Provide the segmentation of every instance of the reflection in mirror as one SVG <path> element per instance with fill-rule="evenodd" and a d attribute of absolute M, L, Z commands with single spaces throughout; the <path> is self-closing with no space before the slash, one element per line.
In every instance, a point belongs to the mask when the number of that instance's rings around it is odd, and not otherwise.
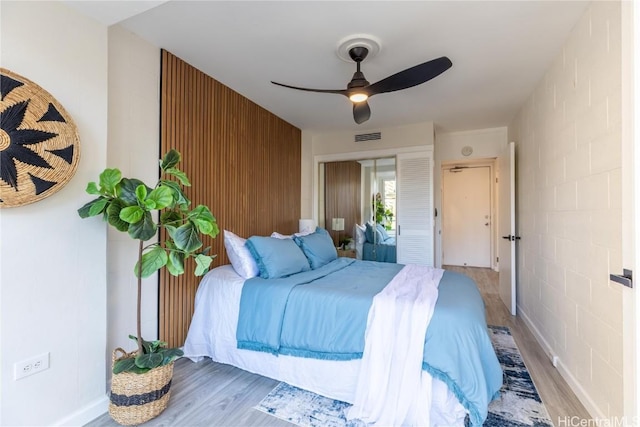
<path fill-rule="evenodd" d="M 379 159 L 368 159 L 356 161 L 342 161 L 322 163 L 319 166 L 319 200 L 318 225 L 328 230 L 337 248 L 346 249 L 338 254 L 342 256 L 353 256 L 359 259 L 388 262 L 396 262 L 396 165 L 395 157 Z"/>

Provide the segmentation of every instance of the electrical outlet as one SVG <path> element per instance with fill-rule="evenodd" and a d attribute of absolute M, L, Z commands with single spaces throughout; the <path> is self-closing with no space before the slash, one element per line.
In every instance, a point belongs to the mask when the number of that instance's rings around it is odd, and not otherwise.
<path fill-rule="evenodd" d="M 18 362 L 14 364 L 14 379 L 17 380 L 40 372 L 49 368 L 49 359 L 51 353 L 47 352 L 29 359 Z"/>
<path fill-rule="evenodd" d="M 559 357 L 555 355 L 552 358 L 552 365 L 557 368 L 559 359 Z"/>

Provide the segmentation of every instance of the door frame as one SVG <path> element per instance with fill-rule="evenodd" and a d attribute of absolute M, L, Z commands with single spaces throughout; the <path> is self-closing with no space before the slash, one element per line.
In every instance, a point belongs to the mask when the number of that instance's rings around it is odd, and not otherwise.
<path fill-rule="evenodd" d="M 491 267 L 494 271 L 498 271 L 497 255 L 499 227 L 496 227 L 499 223 L 497 204 L 498 202 L 497 181 L 496 170 L 497 172 L 496 158 L 487 158 L 483 159 L 477 159 L 446 161 L 442 162 L 440 170 L 440 197 L 441 203 L 439 215 L 441 215 L 441 219 L 440 223 L 442 224 L 445 214 L 442 202 L 444 199 L 444 172 L 457 166 L 462 167 L 489 167 L 491 183 L 490 188 L 490 227 Z M 442 243 L 444 236 L 441 234 L 439 251 L 440 253 L 440 260 L 444 259 L 443 255 L 444 245 Z M 440 226 L 441 233 L 445 233 L 442 226 Z"/>

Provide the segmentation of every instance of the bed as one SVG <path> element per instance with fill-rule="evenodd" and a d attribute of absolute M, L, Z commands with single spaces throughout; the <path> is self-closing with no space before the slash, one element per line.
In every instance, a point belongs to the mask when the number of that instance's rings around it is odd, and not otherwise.
<path fill-rule="evenodd" d="M 394 237 L 390 237 L 379 243 L 364 242 L 363 247 L 363 255 L 361 259 L 382 262 L 393 263 L 397 263 L 396 250 L 396 241 Z"/>
<path fill-rule="evenodd" d="M 270 278 L 252 277 L 236 263 L 215 268 L 204 277 L 197 291 L 194 314 L 184 348 L 185 356 L 197 362 L 206 356 L 217 362 L 228 364 L 335 399 L 351 403 L 358 402 L 358 389 L 363 377 L 360 372 L 367 359 L 364 336 L 369 330 L 367 312 L 381 289 L 387 289 L 406 269 L 403 265 L 338 258 L 328 252 L 324 254 L 315 247 L 314 263 L 306 257 L 309 268 L 300 265 L 301 271 Z M 496 397 L 502 383 L 502 372 L 488 337 L 482 299 L 476 286 L 470 278 L 453 272 L 444 272 L 437 284 L 437 295 L 423 343 L 419 342 L 422 366 L 418 366 L 418 376 L 424 390 L 412 397 L 422 413 L 414 419 L 427 420 L 430 425 L 463 425 L 467 413 L 472 425 L 481 425 L 486 417 L 488 403 Z M 272 259 L 262 262 L 277 264 L 298 256 L 291 244 L 287 244 L 292 253 L 286 253 L 283 243 L 279 243 Z M 286 313 L 301 301 L 307 301 L 301 310 Z M 308 240 L 321 237 L 323 233 L 314 233 Z M 272 317 L 273 312 L 284 313 L 281 318 Z M 316 262 L 324 256 L 330 261 Z"/>
<path fill-rule="evenodd" d="M 396 241 L 395 237 L 389 235 L 386 229 L 379 224 L 374 224 L 369 223 L 362 225 L 357 224 L 354 226 L 357 259 L 384 262 L 393 263 L 397 263 L 396 248 Z"/>

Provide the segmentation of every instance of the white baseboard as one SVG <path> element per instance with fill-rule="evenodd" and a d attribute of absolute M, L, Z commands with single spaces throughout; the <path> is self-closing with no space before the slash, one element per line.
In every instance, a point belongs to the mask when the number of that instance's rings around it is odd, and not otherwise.
<path fill-rule="evenodd" d="M 556 368 L 589 413 L 593 419 L 597 419 L 602 420 L 606 419 L 605 415 L 574 376 L 560 358 Z M 543 349 L 549 359 L 552 360 L 552 355 L 556 353 L 530 319 L 522 308 L 518 305 L 517 312 Z"/>
<path fill-rule="evenodd" d="M 107 395 L 95 400 L 87 405 L 53 424 L 55 426 L 83 426 L 108 411 L 109 400 Z"/>

